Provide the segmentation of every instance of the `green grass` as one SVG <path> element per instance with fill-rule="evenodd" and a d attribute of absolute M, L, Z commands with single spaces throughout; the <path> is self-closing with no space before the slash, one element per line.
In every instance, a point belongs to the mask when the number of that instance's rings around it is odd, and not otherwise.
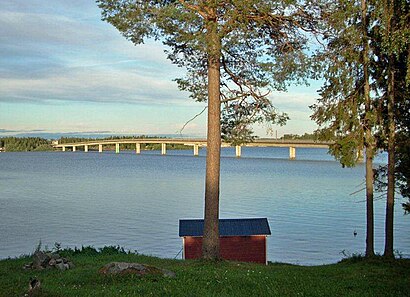
<path fill-rule="evenodd" d="M 410 258 L 386 262 L 381 259 L 346 261 L 336 264 L 310 267 L 285 264 L 262 265 L 221 261 L 217 263 L 163 259 L 141 255 L 121 253 L 85 253 L 77 252 L 66 256 L 75 263 L 76 268 L 63 272 L 55 270 L 32 271 L 22 270 L 23 265 L 32 260 L 28 257 L 0 260 L 0 297 L 23 296 L 27 290 L 29 277 L 37 277 L 42 282 L 41 291 L 34 296 L 50 296 L 54 297 L 65 296 L 356 296 L 360 297 L 369 296 L 410 296 Z M 158 276 L 102 276 L 97 272 L 102 266 L 113 261 L 138 262 L 171 270 L 176 273 L 176 278 L 166 278 Z"/>

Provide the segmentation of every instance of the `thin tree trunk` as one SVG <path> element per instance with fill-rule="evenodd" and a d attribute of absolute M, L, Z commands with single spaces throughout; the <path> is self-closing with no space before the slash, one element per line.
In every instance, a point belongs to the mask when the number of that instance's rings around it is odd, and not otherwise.
<path fill-rule="evenodd" d="M 365 120 L 364 127 L 366 164 L 366 246 L 365 257 L 374 257 L 374 218 L 373 195 L 373 186 L 374 180 L 373 167 L 374 145 L 371 129 L 371 124 L 369 118 L 371 110 L 371 104 L 370 91 L 368 67 L 369 67 L 369 47 L 367 29 L 367 0 L 361 0 L 362 16 L 363 51 L 363 58 L 364 86 L 365 108 Z"/>
<path fill-rule="evenodd" d="M 210 22 L 207 27 L 208 49 L 208 117 L 206 171 L 205 200 L 204 221 L 204 232 L 202 250 L 202 255 L 204 259 L 215 260 L 219 258 L 219 196 L 220 174 L 220 159 L 221 137 L 220 110 L 221 112 L 220 89 L 220 41 L 217 33 L 216 20 Z"/>
<path fill-rule="evenodd" d="M 393 232 L 394 220 L 394 204 L 395 182 L 395 117 L 394 113 L 395 97 L 395 74 L 394 67 L 395 57 L 390 48 L 389 53 L 388 65 L 387 98 L 387 109 L 388 131 L 388 171 L 386 212 L 385 227 L 385 243 L 384 256 L 390 258 L 394 258 L 393 246 L 394 236 Z M 394 17 L 394 0 L 389 0 L 387 3 L 387 7 L 386 12 L 388 15 L 387 32 L 388 36 L 391 36 L 395 28 Z"/>
<path fill-rule="evenodd" d="M 394 70 L 392 66 L 394 58 L 392 54 L 389 59 L 388 80 L 388 149 L 388 180 L 387 197 L 386 210 L 385 233 L 385 243 L 384 256 L 386 257 L 393 258 L 394 256 L 393 244 L 394 238 L 394 233 L 393 229 L 394 223 L 394 205 L 395 183 L 395 128 L 394 106 L 395 102 L 394 85 Z"/>
<path fill-rule="evenodd" d="M 374 217 L 373 196 L 373 185 L 374 181 L 373 164 L 373 147 L 366 147 L 366 248 L 365 257 L 371 257 L 375 256 L 374 251 Z"/>

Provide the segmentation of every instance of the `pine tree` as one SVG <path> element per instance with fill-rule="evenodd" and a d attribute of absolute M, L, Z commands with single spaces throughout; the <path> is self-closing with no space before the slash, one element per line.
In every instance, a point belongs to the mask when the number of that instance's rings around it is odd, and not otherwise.
<path fill-rule="evenodd" d="M 394 240 L 394 208 L 395 190 L 397 185 L 396 174 L 400 175 L 403 182 L 402 189 L 408 188 L 408 170 L 401 166 L 407 162 L 408 152 L 403 151 L 407 145 L 405 141 L 398 141 L 409 134 L 407 122 L 409 105 L 408 101 L 410 77 L 410 13 L 410 5 L 409 1 L 393 0 L 381 0 L 375 2 L 375 14 L 374 27 L 375 43 L 373 47 L 377 50 L 377 59 L 375 59 L 375 77 L 379 94 L 379 103 L 383 111 L 381 118 L 384 129 L 381 133 L 381 144 L 388 151 L 386 217 L 385 224 L 385 240 L 384 257 L 394 258 L 393 244 Z M 402 159 L 397 159 L 398 155 Z"/>
<path fill-rule="evenodd" d="M 376 148 L 374 133 L 376 122 L 376 112 L 370 91 L 370 76 L 369 69 L 371 53 L 369 35 L 369 20 L 370 10 L 368 0 L 337 0 L 323 14 L 328 29 L 325 35 L 326 48 L 316 56 L 323 64 L 325 83 L 320 90 L 320 98 L 317 104 L 311 106 L 314 112 L 312 117 L 319 125 L 317 132 L 322 140 L 335 141 L 329 151 L 340 161 L 343 166 L 354 166 L 361 158 L 361 154 L 365 148 L 366 165 L 366 257 L 374 257 L 374 232 L 373 187 L 374 176 L 373 171 L 373 160 Z"/>
<path fill-rule="evenodd" d="M 264 1 L 250 0 L 220 1 L 153 0 L 149 1 L 125 0 L 96 0 L 102 10 L 102 18 L 113 25 L 128 39 L 138 45 L 148 38 L 160 40 L 168 47 L 167 56 L 173 63 L 186 68 L 186 76 L 176 80 L 181 90 L 189 91 L 194 100 L 208 103 L 208 120 L 204 226 L 203 257 L 207 259 L 217 259 L 219 255 L 219 193 L 221 126 L 221 103 L 226 110 L 233 108 L 250 111 L 234 113 L 235 116 L 241 116 L 234 126 L 228 124 L 223 127 L 228 137 L 236 133 L 232 127 L 249 135 L 251 130 L 249 125 L 256 121 L 264 120 L 273 123 L 282 122 L 286 119 L 286 115 L 278 113 L 268 98 L 270 90 L 286 90 L 288 81 L 305 82 L 308 73 L 307 50 L 308 32 L 315 30 L 314 14 L 318 11 L 308 2 L 295 0 L 281 1 Z M 245 128 L 237 128 L 245 123 Z"/>

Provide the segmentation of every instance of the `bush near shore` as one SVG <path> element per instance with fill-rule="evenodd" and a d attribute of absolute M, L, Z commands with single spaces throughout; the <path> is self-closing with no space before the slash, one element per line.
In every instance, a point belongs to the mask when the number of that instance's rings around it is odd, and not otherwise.
<path fill-rule="evenodd" d="M 163 259 L 127 252 L 120 248 L 109 247 L 99 250 L 89 247 L 79 249 L 58 251 L 75 263 L 75 269 L 64 271 L 50 269 L 40 270 L 24 270 L 23 266 L 32 260 L 28 255 L 13 259 L 0 260 L 0 297 L 23 296 L 27 292 L 30 277 L 40 280 L 42 287 L 31 296 L 47 296 L 51 297 L 76 296 L 214 296 L 367 296 L 410 296 L 410 259 L 386 261 L 381 258 L 366 260 L 359 258 L 349 259 L 336 264 L 317 266 L 302 266 L 277 263 L 266 265 L 223 261 L 219 262 L 190 261 Z M 98 273 L 99 269 L 106 264 L 113 261 L 124 262 L 137 262 L 173 271 L 177 274 L 175 278 L 168 278 L 160 276 L 139 276 L 133 275 L 109 276 Z"/>

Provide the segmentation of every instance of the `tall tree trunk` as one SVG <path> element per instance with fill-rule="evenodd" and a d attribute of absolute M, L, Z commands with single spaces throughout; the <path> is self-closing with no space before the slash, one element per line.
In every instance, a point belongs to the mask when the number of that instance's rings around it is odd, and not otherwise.
<path fill-rule="evenodd" d="M 370 85 L 369 84 L 369 43 L 367 31 L 368 30 L 367 17 L 367 0 L 361 0 L 362 17 L 363 51 L 363 64 L 364 86 L 365 110 L 364 135 L 365 139 L 366 169 L 366 246 L 365 257 L 374 257 L 374 218 L 373 195 L 373 187 L 374 179 L 373 168 L 374 146 L 374 142 L 371 129 L 372 124 L 371 124 L 369 119 L 371 111 Z"/>
<path fill-rule="evenodd" d="M 395 71 L 394 69 L 395 57 L 390 48 L 389 51 L 388 63 L 387 94 L 387 110 L 388 132 L 388 171 L 386 212 L 385 227 L 385 242 L 384 257 L 394 258 L 393 245 L 394 238 L 393 234 L 394 230 L 394 204 L 395 182 L 395 129 L 396 131 L 394 110 L 395 100 Z M 387 24 L 387 35 L 391 37 L 395 29 L 395 19 L 394 15 L 395 11 L 394 6 L 394 0 L 389 0 L 387 3 L 387 7 L 386 11 L 388 19 Z"/>
<path fill-rule="evenodd" d="M 204 231 L 202 251 L 202 255 L 204 259 L 215 260 L 219 258 L 219 196 L 220 174 L 221 129 L 220 118 L 221 114 L 220 87 L 220 54 L 221 42 L 217 33 L 217 25 L 216 19 L 209 22 L 207 28 L 208 54 L 208 117 L 206 171 L 205 200 L 204 221 Z"/>
<path fill-rule="evenodd" d="M 394 87 L 395 87 L 393 63 L 394 59 L 394 55 L 390 55 L 389 59 L 388 74 L 388 90 L 387 94 L 388 98 L 388 131 L 388 181 L 386 210 L 385 233 L 385 243 L 384 256 L 390 258 L 394 257 L 393 244 L 394 238 L 393 234 L 394 218 L 394 205 L 395 183 L 395 121 L 394 110 L 395 100 Z"/>
<path fill-rule="evenodd" d="M 373 185 L 374 181 L 373 164 L 373 146 L 367 146 L 366 149 L 366 246 L 365 257 L 371 257 L 375 256 L 374 251 L 374 218 L 373 195 Z M 366 135 L 367 140 L 371 133 L 370 131 L 366 131 L 367 137 Z"/>

